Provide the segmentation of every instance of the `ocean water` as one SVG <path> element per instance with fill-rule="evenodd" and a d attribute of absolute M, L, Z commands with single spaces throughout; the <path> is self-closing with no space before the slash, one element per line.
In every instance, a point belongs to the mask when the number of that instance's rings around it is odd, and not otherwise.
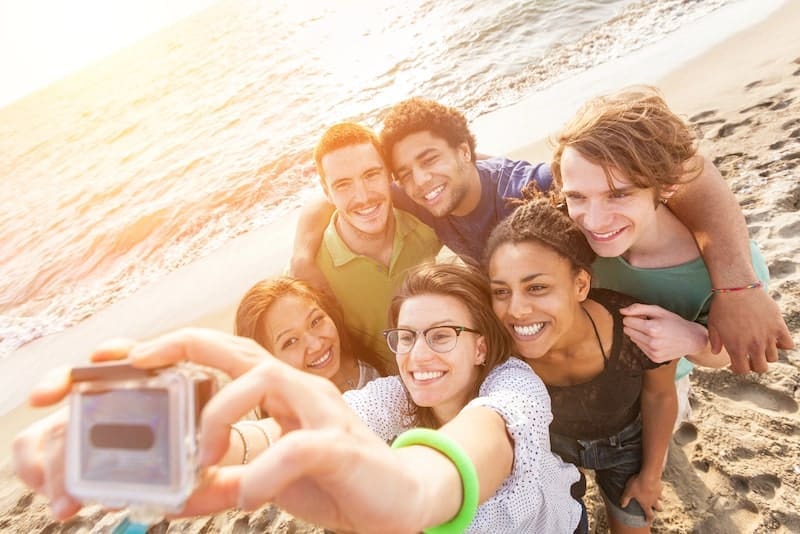
<path fill-rule="evenodd" d="M 339 120 L 357 120 L 376 127 L 387 107 L 409 96 L 426 96 L 460 108 L 470 119 L 515 102 L 530 92 L 641 48 L 734 0 L 559 0 L 475 2 L 471 0 L 386 2 L 360 0 L 307 2 L 240 0 L 222 2 L 0 110 L 0 359 L 33 339 L 62 330 L 180 266 L 212 252 L 233 237 L 266 224 L 299 205 L 316 180 L 310 153 L 321 130 Z"/>

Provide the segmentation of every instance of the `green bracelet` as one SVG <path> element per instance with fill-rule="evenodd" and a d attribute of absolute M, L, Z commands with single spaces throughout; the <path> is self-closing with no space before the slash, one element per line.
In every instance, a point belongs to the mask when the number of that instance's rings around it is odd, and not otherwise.
<path fill-rule="evenodd" d="M 463 449 L 453 439 L 442 433 L 435 430 L 423 428 L 416 428 L 407 431 L 397 437 L 393 443 L 391 448 L 399 448 L 416 445 L 423 445 L 434 449 L 446 456 L 455 466 L 461 478 L 463 493 L 462 505 L 456 516 L 448 522 L 423 530 L 427 534 L 460 534 L 467 530 L 477 511 L 479 496 L 479 482 L 477 472 L 471 460 Z"/>

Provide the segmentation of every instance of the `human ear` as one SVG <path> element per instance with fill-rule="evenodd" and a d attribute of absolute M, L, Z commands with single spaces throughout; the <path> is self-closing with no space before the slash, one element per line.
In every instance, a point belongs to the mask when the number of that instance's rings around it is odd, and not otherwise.
<path fill-rule="evenodd" d="M 588 296 L 589 291 L 591 287 L 591 274 L 584 269 L 579 269 L 574 281 L 576 293 L 580 302 L 584 301 Z"/>
<path fill-rule="evenodd" d="M 665 205 L 671 197 L 678 191 L 679 184 L 672 184 L 661 188 L 658 196 L 658 200 Z"/>
<path fill-rule="evenodd" d="M 475 365 L 485 365 L 486 363 L 487 351 L 486 340 L 484 336 L 479 336 L 477 341 L 476 348 L 475 361 Z"/>
<path fill-rule="evenodd" d="M 471 156 L 471 152 L 468 143 L 462 142 L 457 148 L 459 154 L 466 163 L 470 163 L 472 159 Z"/>

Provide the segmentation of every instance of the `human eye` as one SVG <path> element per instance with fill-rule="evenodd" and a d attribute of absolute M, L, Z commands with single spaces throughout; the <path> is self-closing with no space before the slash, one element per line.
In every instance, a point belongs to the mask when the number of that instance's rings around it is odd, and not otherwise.
<path fill-rule="evenodd" d="M 574 192 L 565 192 L 564 196 L 568 203 L 569 202 L 577 202 L 586 198 L 582 195 L 578 193 Z"/>
<path fill-rule="evenodd" d="M 454 336 L 456 335 L 454 330 L 449 327 L 440 327 L 431 330 L 428 332 L 427 337 L 428 341 L 435 347 L 442 347 L 447 346 Z"/>
<path fill-rule="evenodd" d="M 438 159 L 438 154 L 433 154 L 426 157 L 422 160 L 422 164 L 425 166 L 429 166 L 435 163 Z"/>
<path fill-rule="evenodd" d="M 325 316 L 321 314 L 312 317 L 311 320 L 310 324 L 311 328 L 313 328 L 317 326 L 324 320 Z"/>
<path fill-rule="evenodd" d="M 401 170 L 395 172 L 395 177 L 397 182 L 402 186 L 406 184 L 411 175 L 410 170 Z"/>
<path fill-rule="evenodd" d="M 510 295 L 510 291 L 506 288 L 501 287 L 497 287 L 492 289 L 492 296 L 497 300 L 505 298 L 509 296 Z"/>
<path fill-rule="evenodd" d="M 340 180 L 334 184 L 333 189 L 337 191 L 342 191 L 349 187 L 350 187 L 351 181 L 349 180 Z"/>
<path fill-rule="evenodd" d="M 281 346 L 281 350 L 286 350 L 296 343 L 298 339 L 294 337 L 286 339 Z"/>
<path fill-rule="evenodd" d="M 526 288 L 529 293 L 539 293 L 547 289 L 547 286 L 538 283 L 536 284 L 531 284 Z"/>
<path fill-rule="evenodd" d="M 627 192 L 617 190 L 619 191 L 613 191 L 609 192 L 609 198 L 614 199 L 623 199 L 628 197 L 631 195 Z"/>

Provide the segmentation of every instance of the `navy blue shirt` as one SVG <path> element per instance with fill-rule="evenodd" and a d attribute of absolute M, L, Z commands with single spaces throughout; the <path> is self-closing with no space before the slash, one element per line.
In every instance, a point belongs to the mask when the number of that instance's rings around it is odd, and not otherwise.
<path fill-rule="evenodd" d="M 442 217 L 434 217 L 424 208 L 413 201 L 397 184 L 393 184 L 393 200 L 395 207 L 411 213 L 433 229 L 441 241 L 458 255 L 480 261 L 490 233 L 498 223 L 514 211 L 515 206 L 510 203 L 508 199 L 522 199 L 522 189 L 533 179 L 538 190 L 547 191 L 552 185 L 552 174 L 548 164 L 542 163 L 534 165 L 525 161 L 513 161 L 506 158 L 493 158 L 476 162 L 481 182 L 481 196 L 478 206 L 471 212 L 464 216 L 449 215 Z"/>

